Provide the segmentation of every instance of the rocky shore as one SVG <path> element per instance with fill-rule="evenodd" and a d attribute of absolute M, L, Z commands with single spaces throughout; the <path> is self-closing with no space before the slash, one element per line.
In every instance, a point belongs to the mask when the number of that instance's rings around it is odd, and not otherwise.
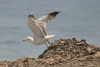
<path fill-rule="evenodd" d="M 19 59 L 11 61 L 0 61 L 0 67 L 100 67 L 100 50 L 99 45 L 94 45 L 94 46 L 87 43 L 86 44 L 86 40 L 84 39 L 80 40 L 82 41 L 76 40 L 75 36 L 74 38 L 73 36 L 72 39 L 62 39 L 62 38 L 58 40 L 55 40 L 53 44 L 52 42 L 51 44 L 41 55 L 40 54 L 38 58 L 30 57 L 23 57 Z"/>

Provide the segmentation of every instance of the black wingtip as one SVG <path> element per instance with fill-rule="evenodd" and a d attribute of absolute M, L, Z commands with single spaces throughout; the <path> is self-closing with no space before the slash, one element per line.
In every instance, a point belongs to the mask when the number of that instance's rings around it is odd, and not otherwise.
<path fill-rule="evenodd" d="M 33 17 L 35 20 L 35 17 L 31 14 L 29 14 L 28 17 Z"/>
<path fill-rule="evenodd" d="M 60 11 L 57 11 L 50 13 L 47 15 L 51 15 L 55 17 L 56 15 L 60 13 Z"/>

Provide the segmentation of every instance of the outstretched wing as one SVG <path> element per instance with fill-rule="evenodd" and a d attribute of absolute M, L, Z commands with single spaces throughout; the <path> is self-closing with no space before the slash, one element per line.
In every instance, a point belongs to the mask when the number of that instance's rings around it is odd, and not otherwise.
<path fill-rule="evenodd" d="M 51 13 L 50 13 L 42 17 L 37 20 L 38 25 L 41 27 L 45 35 L 47 35 L 46 30 L 46 22 L 48 22 L 52 20 L 53 18 L 54 20 L 54 16 L 55 18 L 57 14 L 61 12 L 60 11 L 56 11 Z"/>
<path fill-rule="evenodd" d="M 44 34 L 41 28 L 37 23 L 36 20 L 33 15 L 29 14 L 28 19 L 28 26 L 32 31 L 34 35 L 34 41 L 38 41 L 40 38 L 44 38 L 45 35 Z"/>

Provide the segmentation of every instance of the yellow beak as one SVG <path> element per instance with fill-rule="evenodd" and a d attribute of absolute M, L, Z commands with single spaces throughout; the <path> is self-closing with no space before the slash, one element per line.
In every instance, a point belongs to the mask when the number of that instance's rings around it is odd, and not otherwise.
<path fill-rule="evenodd" d="M 23 39 L 23 41 L 26 41 L 26 39 Z"/>

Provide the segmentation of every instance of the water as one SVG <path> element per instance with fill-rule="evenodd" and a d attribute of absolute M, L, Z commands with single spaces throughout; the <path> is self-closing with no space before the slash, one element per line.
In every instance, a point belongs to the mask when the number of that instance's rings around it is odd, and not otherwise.
<path fill-rule="evenodd" d="M 36 19 L 37 19 L 49 13 L 58 10 L 62 12 L 56 16 L 55 19 L 48 23 L 47 24 L 47 33 L 53 35 L 53 34 L 57 35 L 49 40 L 50 42 L 54 42 L 53 41 L 61 38 L 65 38 L 70 39 L 74 36 L 78 39 L 76 40 L 86 39 L 86 42 L 93 45 L 98 44 L 100 45 L 100 1 L 98 0 L 51 0 L 53 1 L 49 0 L 40 1 L 32 0 L 0 0 L 0 61 L 5 61 L 5 60 L 9 61 L 18 59 L 22 57 L 32 56 L 36 58 L 47 48 L 44 44 L 39 46 L 33 45 L 29 42 L 22 42 L 22 40 L 29 36 L 32 36 L 33 38 L 33 35 L 31 31 L 28 27 L 27 22 L 27 18 L 30 13 L 34 15 Z M 49 47 L 49 44 L 48 45 Z"/>

